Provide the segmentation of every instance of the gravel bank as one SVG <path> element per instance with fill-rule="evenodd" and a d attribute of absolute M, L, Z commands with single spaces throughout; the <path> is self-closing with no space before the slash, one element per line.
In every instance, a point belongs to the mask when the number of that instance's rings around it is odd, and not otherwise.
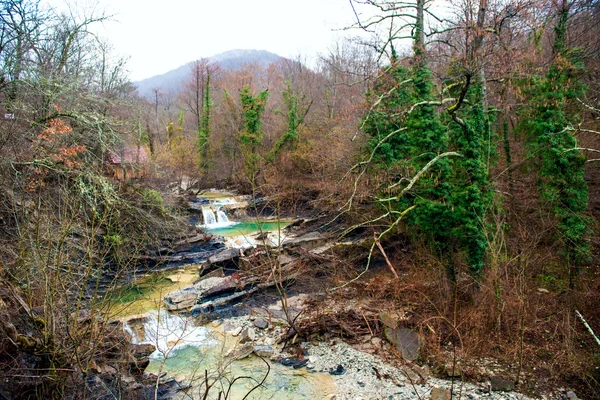
<path fill-rule="evenodd" d="M 431 377 L 427 374 L 422 374 L 425 378 L 414 372 L 420 367 L 405 367 L 397 368 L 388 364 L 378 357 L 358 350 L 343 341 L 338 340 L 327 343 L 302 343 L 301 347 L 308 362 L 303 368 L 307 368 L 311 371 L 330 373 L 333 377 L 338 390 L 330 399 L 345 400 L 388 399 L 393 400 L 423 399 L 442 400 L 450 399 L 449 394 L 452 386 L 453 398 L 470 400 L 485 399 L 510 400 L 530 400 L 527 396 L 514 392 L 491 391 L 489 382 L 485 382 L 480 385 L 455 381 L 453 386 L 451 381 Z M 257 329 L 255 344 L 273 344 L 274 354 L 270 357 L 275 362 L 282 358 L 292 358 L 296 356 L 281 352 L 281 344 L 274 344 L 282 329 L 270 326 L 266 329 Z M 255 319 L 244 316 L 224 320 L 225 332 L 238 336 L 242 329 L 255 327 Z"/>

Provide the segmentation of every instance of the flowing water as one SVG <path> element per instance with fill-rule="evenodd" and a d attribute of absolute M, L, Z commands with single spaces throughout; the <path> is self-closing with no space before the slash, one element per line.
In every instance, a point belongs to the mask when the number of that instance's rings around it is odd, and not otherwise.
<path fill-rule="evenodd" d="M 177 272 L 159 273 L 146 277 L 124 288 L 115 304 L 116 313 L 125 318 L 124 328 L 131 336 L 134 343 L 151 343 L 158 349 L 150 356 L 150 364 L 145 371 L 159 375 L 164 373 L 192 386 L 188 391 L 180 393 L 180 398 L 201 399 L 204 393 L 204 377 L 206 372 L 211 383 L 217 377 L 216 383 L 208 398 L 217 398 L 219 391 L 231 390 L 228 399 L 241 399 L 264 379 L 264 384 L 250 394 L 247 399 L 321 399 L 328 398 L 337 391 L 333 379 L 329 374 L 311 372 L 305 368 L 295 369 L 270 361 L 265 361 L 253 355 L 241 360 L 231 361 L 225 355 L 229 349 L 236 347 L 238 338 L 224 334 L 222 327 L 196 326 L 190 318 L 170 313 L 161 308 L 162 298 L 165 294 L 191 285 L 198 277 L 198 265 L 191 265 Z M 246 244 L 250 243 L 251 237 L 269 231 L 281 241 L 280 230 L 287 223 L 282 221 L 254 222 L 232 222 L 218 204 L 202 205 L 202 212 L 205 219 L 205 229 L 216 235 L 229 237 L 228 244 L 235 246 L 235 240 L 247 240 Z"/>
<path fill-rule="evenodd" d="M 225 391 L 229 389 L 229 382 L 239 377 L 231 386 L 230 399 L 241 399 L 254 387 L 265 379 L 263 385 L 252 392 L 248 399 L 314 399 L 327 398 L 328 394 L 334 393 L 335 389 L 332 376 L 326 374 L 309 372 L 306 368 L 297 370 L 268 361 L 264 361 L 254 356 L 241 360 L 231 361 L 225 355 L 228 349 L 236 346 L 237 339 L 223 334 L 222 330 L 200 326 L 195 326 L 191 320 L 184 317 L 177 316 L 161 310 L 134 317 L 129 321 L 136 321 L 130 325 L 125 322 L 125 329 L 132 337 L 132 342 L 141 344 L 145 343 L 154 344 L 158 348 L 150 357 L 150 363 L 145 371 L 159 375 L 165 373 L 193 387 L 180 397 L 183 398 L 202 399 L 205 370 L 211 382 L 219 377 L 217 385 L 212 393 L 216 399 L 219 390 Z"/>
<path fill-rule="evenodd" d="M 170 313 L 160 307 L 160 299 L 164 294 L 182 287 L 182 282 L 172 282 L 170 286 L 160 283 L 160 287 L 140 295 L 139 288 L 153 285 L 154 277 L 146 277 L 139 282 L 130 303 L 121 303 L 122 310 L 130 312 L 124 319 L 124 329 L 132 338 L 132 342 L 140 344 L 149 343 L 157 347 L 156 351 L 150 355 L 150 363 L 145 371 L 159 375 L 163 373 L 175 377 L 178 381 L 191 385 L 191 389 L 179 395 L 183 398 L 201 399 L 203 395 L 205 370 L 211 382 L 215 378 L 220 377 L 218 385 L 225 391 L 229 386 L 228 382 L 238 378 L 231 387 L 230 399 L 241 399 L 267 375 L 264 384 L 249 395 L 247 399 L 325 399 L 336 391 L 333 379 L 329 374 L 311 372 L 305 368 L 296 370 L 268 360 L 264 361 L 253 355 L 245 359 L 232 361 L 224 356 L 229 350 L 236 347 L 239 338 L 224 334 L 222 327 L 204 326 L 196 326 L 191 318 Z M 197 268 L 182 271 L 178 274 L 187 282 Z M 218 389 L 214 389 L 213 396 L 208 398 L 217 398 Z"/>

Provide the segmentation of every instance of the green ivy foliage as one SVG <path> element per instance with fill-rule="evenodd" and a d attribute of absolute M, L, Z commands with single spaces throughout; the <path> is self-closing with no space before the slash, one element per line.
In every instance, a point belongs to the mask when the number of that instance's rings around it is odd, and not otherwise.
<path fill-rule="evenodd" d="M 201 125 L 198 131 L 198 139 L 197 144 L 199 159 L 199 166 L 201 170 L 207 171 L 210 166 L 210 155 L 209 140 L 211 132 L 211 123 L 213 103 L 210 94 L 210 72 L 207 70 L 206 80 L 205 81 L 204 94 L 201 117 Z"/>
<path fill-rule="evenodd" d="M 488 118 L 488 114 L 484 108 L 483 87 L 481 82 L 475 82 L 469 89 L 467 96 L 467 102 L 463 106 L 462 116 L 465 126 L 460 127 L 453 123 L 451 136 L 454 149 L 464 156 L 455 162 L 453 180 L 454 186 L 450 201 L 453 207 L 457 224 L 453 231 L 453 236 L 458 238 L 460 245 L 466 252 L 471 274 L 477 276 L 482 273 L 485 265 L 488 245 L 486 234 L 486 214 L 493 201 L 493 193 L 488 174 L 490 125 Z"/>
<path fill-rule="evenodd" d="M 299 106 L 300 100 L 297 93 L 292 86 L 291 82 L 287 79 L 286 84 L 286 89 L 282 91 L 283 101 L 287 109 L 287 124 L 288 126 L 286 132 L 278 138 L 269 152 L 266 157 L 268 162 L 273 162 L 277 157 L 283 148 L 287 145 L 293 148 L 296 144 L 298 140 L 298 129 L 304 120 L 299 110 Z"/>
<path fill-rule="evenodd" d="M 529 106 L 522 112 L 522 123 L 520 128 L 526 135 L 529 154 L 534 159 L 537 172 L 540 195 L 543 205 L 549 209 L 556 218 L 556 229 L 570 273 L 570 285 L 574 285 L 576 276 L 581 266 L 589 261 L 590 249 L 588 238 L 590 234 L 589 221 L 586 215 L 588 200 L 588 188 L 584 178 L 585 157 L 577 148 L 577 142 L 573 134 L 572 124 L 578 121 L 576 99 L 583 97 L 586 89 L 579 79 L 582 69 L 575 51 L 564 50 L 555 59 L 545 76 L 535 76 L 525 83 Z"/>
<path fill-rule="evenodd" d="M 485 216 L 493 198 L 488 176 L 489 134 L 489 123 L 482 99 L 483 91 L 481 85 L 472 85 L 469 90 L 468 99 L 462 110 L 462 117 L 466 125 L 464 129 L 445 116 L 441 116 L 434 102 L 434 86 L 431 73 L 426 66 L 419 65 L 412 69 L 397 65 L 391 65 L 375 85 L 369 96 L 373 105 L 363 122 L 363 128 L 370 137 L 369 151 L 374 152 L 374 160 L 377 165 L 388 170 L 399 170 L 401 176 L 396 178 L 399 182 L 407 182 L 435 157 L 450 150 L 458 152 L 463 157 L 455 159 L 442 158 L 424 174 L 410 192 L 389 206 L 401 211 L 416 206 L 405 218 L 407 230 L 412 237 L 422 239 L 446 262 L 451 280 L 455 278 L 452 256 L 455 250 L 464 251 L 467 256 L 471 273 L 478 276 L 485 266 L 488 245 L 485 228 Z M 405 184 L 395 185 L 396 190 L 401 190 Z"/>
<path fill-rule="evenodd" d="M 262 127 L 262 116 L 264 112 L 269 93 L 268 90 L 261 91 L 255 97 L 248 86 L 244 86 L 240 92 L 240 96 L 244 117 L 244 129 L 240 136 L 240 140 L 244 157 L 244 161 L 246 173 L 249 180 L 252 185 L 255 183 L 256 176 L 258 173 L 260 157 L 258 153 L 258 148 L 262 143 L 263 134 Z"/>

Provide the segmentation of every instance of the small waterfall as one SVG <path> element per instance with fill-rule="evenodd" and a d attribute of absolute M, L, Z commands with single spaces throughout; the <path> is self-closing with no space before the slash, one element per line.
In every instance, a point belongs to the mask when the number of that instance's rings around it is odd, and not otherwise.
<path fill-rule="evenodd" d="M 229 218 L 228 217 L 224 211 L 223 211 L 220 206 L 217 210 L 217 219 L 218 223 L 226 223 L 230 222 Z"/>
<path fill-rule="evenodd" d="M 199 347 L 213 344 L 214 340 L 209 337 L 208 328 L 195 326 L 190 318 L 183 318 L 179 316 L 170 314 L 165 310 L 159 310 L 157 314 L 151 314 L 146 316 L 143 320 L 143 329 L 138 328 L 134 329 L 125 321 L 123 328 L 132 338 L 132 343 L 137 344 L 151 344 L 156 346 L 157 350 L 151 354 L 150 358 L 167 358 L 172 356 L 180 349 L 187 346 L 195 346 Z M 135 335 L 134 331 L 142 332 L 140 334 Z"/>
<path fill-rule="evenodd" d="M 207 207 L 202 207 L 202 212 L 204 220 L 204 225 L 208 226 L 217 223 L 217 220 L 214 213 L 211 208 Z"/>
<path fill-rule="evenodd" d="M 200 227 L 205 228 L 212 229 L 225 228 L 237 224 L 237 222 L 230 221 L 230 220 L 224 210 L 222 210 L 222 205 L 213 205 L 211 206 L 203 206 L 202 211 L 204 222 Z"/>

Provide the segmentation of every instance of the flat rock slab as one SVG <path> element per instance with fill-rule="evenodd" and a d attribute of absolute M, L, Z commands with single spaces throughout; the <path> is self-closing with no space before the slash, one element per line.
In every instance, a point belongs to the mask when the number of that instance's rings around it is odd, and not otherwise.
<path fill-rule="evenodd" d="M 300 247 L 308 251 L 316 248 L 325 244 L 327 239 L 324 235 L 318 232 L 311 232 L 304 235 L 292 238 L 287 238 L 283 243 L 283 248 L 294 247 Z"/>
<path fill-rule="evenodd" d="M 164 296 L 165 306 L 169 311 L 176 311 L 188 309 L 192 307 L 200 300 L 209 296 L 235 291 L 238 287 L 237 283 L 232 279 L 227 277 L 212 277 L 201 280 L 190 287 L 170 293 Z"/>
<path fill-rule="evenodd" d="M 240 256 L 240 250 L 236 248 L 227 248 L 213 255 L 208 258 L 208 263 L 212 265 L 228 266 L 232 264 L 237 265 L 237 261 Z"/>
<path fill-rule="evenodd" d="M 230 277 L 212 277 L 210 278 L 204 279 L 194 284 L 194 288 L 198 293 L 198 299 L 202 299 L 208 297 L 233 292 L 240 289 L 240 283 L 234 279 Z"/>
<path fill-rule="evenodd" d="M 196 302 L 198 298 L 198 291 L 192 287 L 170 293 L 164 296 L 165 307 L 170 311 L 175 311 L 187 309 L 193 306 Z"/>
<path fill-rule="evenodd" d="M 233 359 L 238 360 L 246 358 L 250 356 L 254 351 L 254 346 L 250 343 L 248 343 L 238 347 L 229 352 L 227 356 Z"/>
<path fill-rule="evenodd" d="M 266 358 L 270 358 L 274 353 L 274 348 L 268 345 L 255 345 L 253 350 L 256 355 L 260 357 Z"/>

